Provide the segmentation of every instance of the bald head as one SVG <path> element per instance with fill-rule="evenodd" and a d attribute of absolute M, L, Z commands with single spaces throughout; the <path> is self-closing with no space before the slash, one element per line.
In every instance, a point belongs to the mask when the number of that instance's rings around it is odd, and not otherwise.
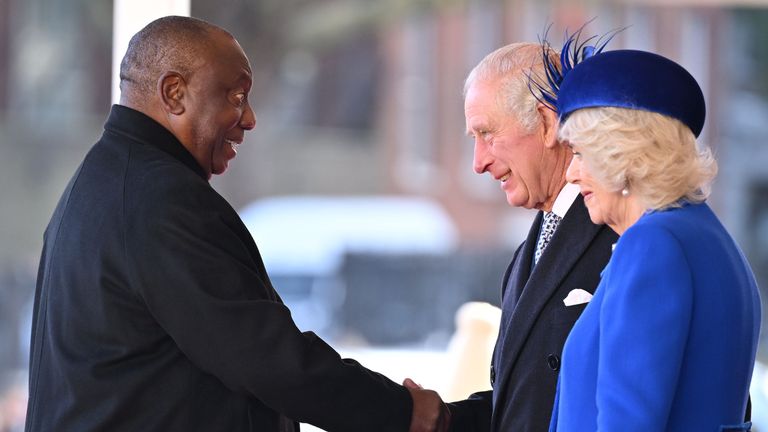
<path fill-rule="evenodd" d="M 498 49 L 485 57 L 469 74 L 465 82 L 464 91 L 464 96 L 476 81 L 493 82 L 498 90 L 499 102 L 504 110 L 510 114 L 514 115 L 524 128 L 530 131 L 538 125 L 538 117 L 536 113 L 537 100 L 529 88 L 529 75 L 534 78 L 545 77 L 541 45 L 532 43 L 513 43 Z M 554 64 L 559 64 L 559 56 L 551 49 L 548 53 Z"/>
<path fill-rule="evenodd" d="M 230 33 L 216 26 L 194 18 L 171 16 L 152 21 L 132 38 L 121 65 L 120 78 L 121 95 L 119 104 L 144 114 L 169 131 L 196 160 L 207 176 L 223 173 L 236 154 L 237 145 L 243 142 L 245 132 L 255 127 L 256 117 L 247 100 L 252 83 L 252 71 L 247 57 L 239 44 Z"/>
<path fill-rule="evenodd" d="M 121 101 L 133 105 L 141 105 L 157 91 L 158 80 L 165 72 L 173 71 L 185 76 L 192 73 L 208 54 L 213 43 L 213 37 L 216 33 L 231 36 L 223 29 L 199 19 L 177 16 L 168 16 L 153 21 L 133 36 L 129 43 L 127 51 L 121 63 L 120 76 Z"/>

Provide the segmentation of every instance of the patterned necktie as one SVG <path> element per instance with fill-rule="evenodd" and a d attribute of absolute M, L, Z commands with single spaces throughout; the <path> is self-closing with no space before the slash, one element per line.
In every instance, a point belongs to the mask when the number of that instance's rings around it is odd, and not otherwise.
<path fill-rule="evenodd" d="M 537 264 L 544 250 L 549 243 L 558 225 L 562 219 L 553 212 L 544 213 L 543 222 L 536 246 L 534 257 L 534 265 Z"/>

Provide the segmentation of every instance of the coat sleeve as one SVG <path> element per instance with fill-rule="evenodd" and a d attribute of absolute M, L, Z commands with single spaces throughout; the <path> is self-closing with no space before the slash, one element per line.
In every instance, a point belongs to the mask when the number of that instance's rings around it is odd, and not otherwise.
<path fill-rule="evenodd" d="M 468 399 L 451 403 L 448 406 L 451 412 L 451 419 L 450 432 L 488 432 L 490 429 L 490 425 L 492 409 L 492 391 L 485 391 L 477 393 L 471 395 Z"/>
<path fill-rule="evenodd" d="M 206 184 L 194 185 L 162 186 L 126 203 L 126 259 L 131 270 L 131 285 L 160 325 L 188 359 L 201 370 L 217 377 L 232 391 L 253 395 L 271 408 L 295 420 L 314 424 L 330 431 L 407 431 L 413 402 L 407 389 L 351 360 L 343 360 L 329 345 L 312 333 L 302 333 L 293 323 L 290 312 L 278 299 L 272 289 L 252 240 L 231 207 Z"/>
<path fill-rule="evenodd" d="M 630 228 L 619 241 L 608 271 L 605 295 L 600 312 L 600 344 L 596 400 L 598 411 L 598 431 L 640 431 L 665 430 L 680 373 L 692 312 L 693 295 L 691 271 L 681 245 L 672 233 L 660 227 L 643 225 Z"/>

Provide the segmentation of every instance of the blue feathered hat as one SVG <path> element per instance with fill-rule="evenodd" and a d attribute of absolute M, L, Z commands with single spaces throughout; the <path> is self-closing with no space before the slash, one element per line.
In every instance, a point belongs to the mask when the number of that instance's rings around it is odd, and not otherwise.
<path fill-rule="evenodd" d="M 681 121 L 698 137 L 703 128 L 706 111 L 703 93 L 694 77 L 680 65 L 662 56 L 649 52 L 634 50 L 602 51 L 610 38 L 596 47 L 587 45 L 587 41 L 578 43 L 580 31 L 568 38 L 562 49 L 560 67 L 554 64 L 548 55 L 549 44 L 546 40 L 542 43 L 547 83 L 543 84 L 534 80 L 533 85 L 541 91 L 541 100 L 556 111 L 562 123 L 570 114 L 579 109 L 598 107 L 617 107 L 641 110 L 663 114 Z"/>

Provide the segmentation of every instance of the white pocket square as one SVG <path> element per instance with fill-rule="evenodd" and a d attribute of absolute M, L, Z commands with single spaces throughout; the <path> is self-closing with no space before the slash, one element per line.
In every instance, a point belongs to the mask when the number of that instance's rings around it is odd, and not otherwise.
<path fill-rule="evenodd" d="M 586 291 L 582 289 L 575 289 L 571 291 L 563 301 L 566 307 L 571 306 L 587 303 L 592 299 L 593 295 Z"/>

